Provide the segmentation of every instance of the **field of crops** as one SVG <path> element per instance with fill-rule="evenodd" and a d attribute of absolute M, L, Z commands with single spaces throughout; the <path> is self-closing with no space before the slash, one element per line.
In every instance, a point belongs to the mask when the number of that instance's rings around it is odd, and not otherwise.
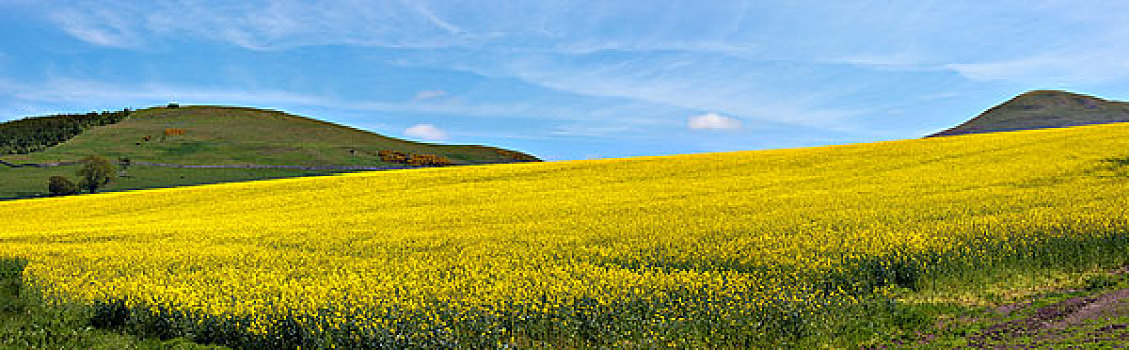
<path fill-rule="evenodd" d="M 995 266 L 1080 266 L 1125 262 L 1129 247 L 1129 123 L 1095 126 L 802 149 L 378 172 L 18 201 L 0 203 L 0 256 L 27 259 L 25 282 L 50 302 L 91 304 L 99 322 L 146 328 L 154 332 L 245 347 L 404 347 L 758 346 L 806 336 L 844 314 L 834 312 L 898 286 L 908 288 Z"/>

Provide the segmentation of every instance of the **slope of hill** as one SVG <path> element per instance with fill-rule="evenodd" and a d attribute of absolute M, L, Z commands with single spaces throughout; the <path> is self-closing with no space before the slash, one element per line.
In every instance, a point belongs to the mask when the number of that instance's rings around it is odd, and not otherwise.
<path fill-rule="evenodd" d="M 244 348 L 602 348 L 853 348 L 921 326 L 942 322 L 906 312 L 898 293 L 930 293 L 928 298 L 904 299 L 990 309 L 1003 299 L 964 297 L 968 291 L 991 290 L 997 281 L 1035 278 L 1050 272 L 1119 267 L 1129 260 L 1129 123 L 800 149 L 376 172 L 1 202 L 0 256 L 26 258 L 26 287 L 52 297 L 89 305 L 123 329 L 162 329 L 163 335 Z"/>
<path fill-rule="evenodd" d="M 986 111 L 974 118 L 956 127 L 930 135 L 929 137 L 958 135 L 965 134 L 1061 127 L 1116 122 L 1129 122 L 1129 103 L 1106 100 L 1081 94 L 1052 90 L 1037 90 L 1024 93 Z"/>
<path fill-rule="evenodd" d="M 112 160 L 127 157 L 132 163 L 125 176 L 111 185 L 110 190 L 132 189 L 333 173 L 352 167 L 384 168 L 409 166 L 407 158 L 444 159 L 455 165 L 485 164 L 538 160 L 532 156 L 519 152 L 483 146 L 442 145 L 408 141 L 276 111 L 249 108 L 204 106 L 187 106 L 177 108 L 157 107 L 132 112 L 128 118 L 115 124 L 92 128 L 62 143 L 38 152 L 0 156 L 0 160 L 10 164 L 66 163 L 93 154 L 101 155 Z M 32 167 L 16 168 L 0 165 L 0 198 L 46 192 L 46 178 L 53 175 L 73 176 L 77 166 Z M 212 168 L 175 168 L 146 165 L 152 163 L 195 166 L 212 166 Z M 244 165 L 291 167 L 285 168 L 248 168 Z"/>
<path fill-rule="evenodd" d="M 127 110 L 111 112 L 107 111 L 82 114 L 65 114 L 26 118 L 0 123 L 0 154 L 20 154 L 40 151 L 56 145 L 78 135 L 92 127 L 116 123 L 128 117 L 131 111 Z"/>

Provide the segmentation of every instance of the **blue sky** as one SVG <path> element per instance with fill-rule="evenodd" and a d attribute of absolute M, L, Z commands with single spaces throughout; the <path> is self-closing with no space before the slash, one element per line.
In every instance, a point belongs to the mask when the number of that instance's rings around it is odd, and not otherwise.
<path fill-rule="evenodd" d="M 493 145 L 527 151 L 551 160 L 672 154 L 810 146 L 914 138 L 958 124 L 997 103 L 1030 89 L 1065 89 L 1112 99 L 1129 99 L 1129 2 L 1109 1 L 423 1 L 76 1 L 6 0 L 0 4 L 0 120 L 50 113 L 143 107 L 168 103 L 244 105 L 272 108 L 351 125 L 392 136 L 433 142 Z"/>

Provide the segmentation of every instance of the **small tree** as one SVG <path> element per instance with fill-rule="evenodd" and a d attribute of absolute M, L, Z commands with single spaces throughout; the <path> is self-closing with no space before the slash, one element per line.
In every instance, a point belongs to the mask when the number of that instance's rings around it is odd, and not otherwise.
<path fill-rule="evenodd" d="M 132 164 L 131 159 L 127 157 L 119 157 L 118 161 L 118 165 L 120 169 L 119 177 L 128 177 L 127 172 L 128 167 Z"/>
<path fill-rule="evenodd" d="M 49 193 L 53 196 L 72 195 L 78 193 L 79 189 L 76 185 L 68 179 L 62 176 L 50 176 L 48 183 L 48 187 Z"/>
<path fill-rule="evenodd" d="M 89 191 L 90 193 L 94 193 L 100 188 L 108 184 L 113 180 L 114 174 L 114 167 L 108 160 L 100 156 L 94 155 L 82 159 L 83 167 L 76 173 L 81 179 L 78 186 Z"/>

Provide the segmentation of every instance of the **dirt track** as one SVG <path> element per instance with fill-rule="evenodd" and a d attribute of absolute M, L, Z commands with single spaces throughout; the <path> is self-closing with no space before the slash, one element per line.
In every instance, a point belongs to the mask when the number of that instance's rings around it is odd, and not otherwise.
<path fill-rule="evenodd" d="M 16 168 L 27 167 L 46 167 L 61 166 L 78 164 L 78 162 L 68 162 L 46 163 L 25 163 L 19 164 L 11 163 L 1 160 L 0 161 L 0 165 Z"/>
<path fill-rule="evenodd" d="M 1081 346 L 1107 346 L 1118 347 L 1118 344 L 1129 344 L 1129 287 L 1091 296 L 1077 297 L 1039 308 L 1028 316 L 992 325 L 969 337 L 969 346 L 976 348 L 1007 349 L 1036 347 Z M 1019 312 L 1026 308 L 1021 305 L 1003 307 L 996 309 L 1009 314 Z"/>

